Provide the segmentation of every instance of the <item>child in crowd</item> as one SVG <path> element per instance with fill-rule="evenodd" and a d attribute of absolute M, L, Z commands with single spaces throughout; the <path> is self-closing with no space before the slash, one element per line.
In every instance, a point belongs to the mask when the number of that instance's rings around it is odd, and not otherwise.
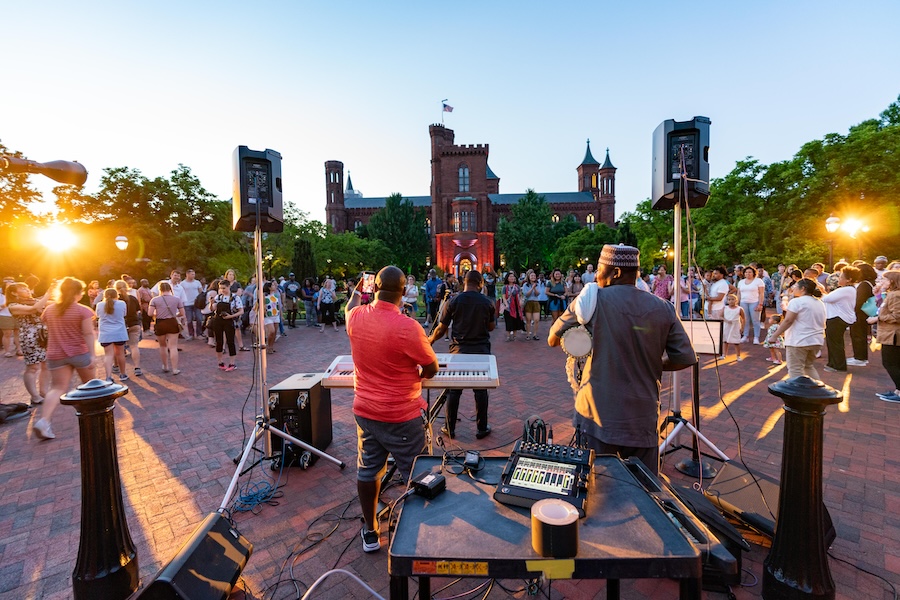
<path fill-rule="evenodd" d="M 784 341 L 783 336 L 773 336 L 782 320 L 782 314 L 775 314 L 770 316 L 767 320 L 769 324 L 765 341 L 763 345 L 770 350 L 770 358 L 765 359 L 776 365 L 782 364 L 783 357 Z"/>
<path fill-rule="evenodd" d="M 745 321 L 745 316 L 743 308 L 739 306 L 738 299 L 736 294 L 728 294 L 726 298 L 726 307 L 724 308 L 723 325 L 724 329 L 723 334 L 724 349 L 722 355 L 718 358 L 723 361 L 727 356 L 729 344 L 734 345 L 737 352 L 737 361 L 743 361 L 740 349 L 740 344 Z"/>

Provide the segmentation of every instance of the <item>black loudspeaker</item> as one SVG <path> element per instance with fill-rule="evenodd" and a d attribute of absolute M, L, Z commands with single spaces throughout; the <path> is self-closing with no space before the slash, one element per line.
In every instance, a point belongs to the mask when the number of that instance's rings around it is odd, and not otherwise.
<path fill-rule="evenodd" d="M 779 507 L 780 487 L 777 479 L 757 473 L 751 474 L 739 463 L 730 461 L 724 463 L 718 474 L 704 492 L 708 499 L 723 512 L 748 525 L 757 531 L 770 537 L 774 537 Z M 826 544 L 829 548 L 837 535 L 827 507 L 823 505 L 823 523 Z"/>
<path fill-rule="evenodd" d="M 208 515 L 170 562 L 161 570 L 150 584 L 132 596 L 131 600 L 227 600 L 242 571 L 246 565 L 253 548 L 252 544 L 237 532 L 221 514 L 217 512 Z"/>
<path fill-rule="evenodd" d="M 234 231 L 254 232 L 258 221 L 261 232 L 283 232 L 283 214 L 281 161 L 281 154 L 273 150 L 257 151 L 250 150 L 245 146 L 238 146 L 233 153 L 233 227 Z"/>
<path fill-rule="evenodd" d="M 269 414 L 273 426 L 302 441 L 323 451 L 330 445 L 333 436 L 332 423 L 331 390 L 322 387 L 323 373 L 298 373 L 269 388 Z M 298 447 L 267 431 L 270 436 L 271 446 L 273 454 L 281 453 L 281 458 L 273 464 L 273 469 L 278 469 L 281 465 L 305 468 L 317 461 L 318 456 Z"/>
<path fill-rule="evenodd" d="M 711 121 L 707 117 L 697 116 L 690 121 L 682 122 L 671 120 L 664 121 L 655 129 L 653 136 L 652 209 L 663 210 L 674 208 L 680 199 L 686 200 L 686 205 L 691 208 L 701 208 L 706 205 L 709 195 L 709 130 Z M 687 179 L 682 179 L 682 172 L 686 173 Z M 682 183 L 686 184 L 682 191 Z"/>

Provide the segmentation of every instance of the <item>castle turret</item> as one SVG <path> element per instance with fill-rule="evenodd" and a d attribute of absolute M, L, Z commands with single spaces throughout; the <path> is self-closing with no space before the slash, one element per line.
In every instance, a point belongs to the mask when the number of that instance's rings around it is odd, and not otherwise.
<path fill-rule="evenodd" d="M 611 227 L 615 227 L 615 175 L 616 169 L 611 162 L 609 155 L 609 150 L 607 147 L 605 160 L 598 172 L 599 178 L 600 221 Z"/>
<path fill-rule="evenodd" d="M 347 215 L 344 202 L 343 177 L 343 163 L 339 161 L 325 161 L 326 181 L 326 223 L 331 226 L 334 233 L 341 233 L 347 231 Z"/>
<path fill-rule="evenodd" d="M 585 156 L 581 164 L 577 167 L 578 177 L 578 191 L 582 192 L 589 191 L 599 203 L 598 172 L 601 164 L 593 158 L 590 148 L 590 141 L 588 138 Z"/>

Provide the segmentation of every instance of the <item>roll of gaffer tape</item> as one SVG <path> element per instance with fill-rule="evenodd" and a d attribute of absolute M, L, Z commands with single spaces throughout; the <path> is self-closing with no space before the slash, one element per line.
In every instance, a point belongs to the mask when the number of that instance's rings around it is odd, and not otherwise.
<path fill-rule="evenodd" d="M 577 509 L 567 502 L 557 499 L 545 499 L 537 502 L 532 506 L 531 511 L 532 545 L 534 550 L 543 557 L 567 558 L 576 556 L 578 547 L 578 521 L 579 515 Z"/>

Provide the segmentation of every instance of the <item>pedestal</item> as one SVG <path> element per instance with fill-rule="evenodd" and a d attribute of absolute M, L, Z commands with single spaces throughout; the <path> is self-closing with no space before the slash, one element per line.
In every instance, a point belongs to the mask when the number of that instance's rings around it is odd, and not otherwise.
<path fill-rule="evenodd" d="M 803 376 L 769 385 L 769 392 L 784 399 L 785 420 L 778 520 L 772 546 L 764 564 L 762 596 L 765 600 L 832 600 L 835 596 L 835 588 L 828 562 L 822 498 L 823 425 L 826 405 L 840 403 L 842 394 L 819 381 Z"/>
<path fill-rule="evenodd" d="M 75 408 L 79 423 L 81 458 L 82 492 L 81 535 L 76 564 L 73 573 L 73 595 L 76 600 L 95 600 L 101 598 L 109 600 L 125 599 L 138 588 L 139 580 L 137 554 L 129 532 L 124 511 L 117 455 L 114 416 L 115 399 L 128 393 L 128 387 L 95 378 L 61 397 L 61 403 Z"/>

